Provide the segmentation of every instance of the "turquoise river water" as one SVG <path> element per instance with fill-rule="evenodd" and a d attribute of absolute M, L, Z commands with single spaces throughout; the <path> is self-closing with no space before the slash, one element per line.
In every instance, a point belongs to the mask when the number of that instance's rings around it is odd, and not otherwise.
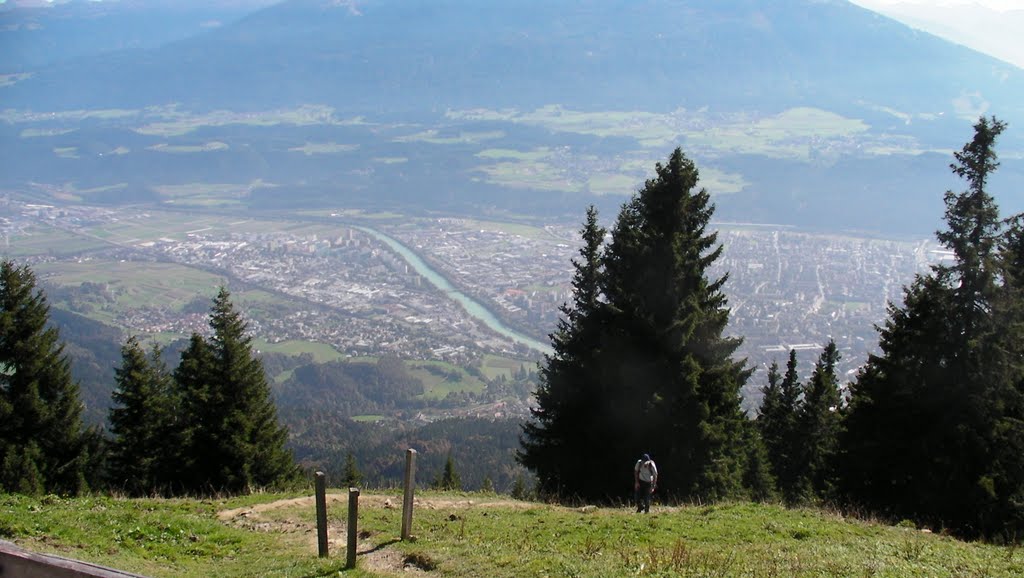
<path fill-rule="evenodd" d="M 410 249 L 395 239 L 377 230 L 366 227 L 359 226 L 358 229 L 372 236 L 386 244 L 400 255 L 422 276 L 430 283 L 460 304 L 470 315 L 481 321 L 490 329 L 516 342 L 524 345 L 536 351 L 549 354 L 552 350 L 549 344 L 541 342 L 518 332 L 506 325 L 482 304 L 458 290 L 444 277 L 431 267 L 418 255 Z"/>

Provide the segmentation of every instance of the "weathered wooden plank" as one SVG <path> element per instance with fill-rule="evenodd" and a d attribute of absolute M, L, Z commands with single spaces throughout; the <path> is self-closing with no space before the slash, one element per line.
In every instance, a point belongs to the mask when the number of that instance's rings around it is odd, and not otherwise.
<path fill-rule="evenodd" d="M 84 562 L 52 555 L 41 554 L 28 551 L 10 542 L 0 540 L 0 578 L 145 578 L 140 575 L 119 571 L 88 562 Z"/>

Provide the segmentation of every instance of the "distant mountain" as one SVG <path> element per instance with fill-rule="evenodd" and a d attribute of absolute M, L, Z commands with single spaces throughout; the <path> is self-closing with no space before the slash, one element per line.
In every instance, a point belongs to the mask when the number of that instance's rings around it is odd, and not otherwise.
<path fill-rule="evenodd" d="M 1011 2 L 1005 2 L 1007 9 L 992 9 L 977 1 L 968 3 L 907 1 L 903 2 L 890 2 L 875 0 L 856 0 L 857 4 L 891 17 L 918 29 L 996 57 L 1024 69 L 1024 43 L 1020 38 L 1024 25 L 1024 3 L 1020 3 L 1013 9 L 1009 9 Z"/>
<path fill-rule="evenodd" d="M 269 3 L 273 0 L 238 0 L 199 2 L 183 2 L 176 0 L 122 0 L 102 2 L 93 0 L 76 0 L 68 2 L 9 0 L 0 4 L 0 52 L 4 55 L 0 73 L 26 72 L 49 66 L 122 50 L 154 49 L 170 42 L 184 39 L 204 31 L 230 23 Z"/>
<path fill-rule="evenodd" d="M 585 0 L 482 2 L 475 0 L 385 0 L 340 3 L 323 0 L 287 0 L 232 23 L 153 50 L 135 50 L 40 70 L 36 78 L 13 87 L 6 101 L 55 108 L 134 107 L 180 101 L 208 108 L 263 108 L 321 102 L 357 112 L 383 114 L 471 107 L 535 107 L 553 103 L 588 110 L 672 110 L 679 107 L 778 111 L 797 105 L 814 105 L 846 115 L 874 105 L 921 113 L 955 113 L 954 100 L 973 94 L 1009 117 L 1024 111 L 1024 72 L 842 1 L 783 0 L 767 3 L 754 0 L 685 1 Z"/>
<path fill-rule="evenodd" d="M 1011 124 L 999 147 L 1004 163 L 995 185 L 1018 191 L 1024 179 L 1024 70 L 914 29 L 842 0 L 587 0 L 482 2 L 478 0 L 287 0 L 185 37 L 67 60 L 35 59 L 41 64 L 0 84 L 8 128 L 0 127 L 0 143 L 8 159 L 0 185 L 37 194 L 39 181 L 70 183 L 84 200 L 162 202 L 167 184 L 268 182 L 289 189 L 250 189 L 241 200 L 250 208 L 279 210 L 301 204 L 320 207 L 377 205 L 464 212 L 579 215 L 589 201 L 613 210 L 677 144 L 699 161 L 724 219 L 914 234 L 932 232 L 941 217 L 941 192 L 958 184 L 948 176 L 948 154 L 970 136 L 970 121 L 993 113 Z M 26 111 L 93 111 L 46 118 Z M 1005 210 L 1024 210 L 1024 200 L 1008 197 Z"/>

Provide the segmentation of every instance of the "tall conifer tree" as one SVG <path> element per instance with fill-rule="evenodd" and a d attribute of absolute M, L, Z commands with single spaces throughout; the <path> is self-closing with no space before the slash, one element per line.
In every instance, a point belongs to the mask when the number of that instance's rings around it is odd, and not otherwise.
<path fill-rule="evenodd" d="M 953 264 L 934 266 L 931 275 L 919 276 L 904 292 L 904 305 L 889 307 L 889 318 L 880 330 L 880 355 L 871 355 L 853 387 L 843 444 L 842 485 L 850 498 L 879 511 L 953 529 L 964 535 L 1019 534 L 1024 528 L 1020 497 L 1024 497 L 1020 447 L 1024 448 L 1019 397 L 1022 360 L 1013 329 L 1022 322 L 1013 294 L 1013 278 L 999 264 L 1008 262 L 1005 247 L 1012 246 L 1013 228 L 1004 233 L 994 200 L 986 190 L 987 179 L 998 166 L 993 144 L 1006 125 L 995 119 L 980 118 L 973 139 L 954 155 L 953 172 L 967 180 L 967 190 L 945 195 L 947 229 L 936 233 L 939 240 L 953 252 Z"/>
<path fill-rule="evenodd" d="M 795 442 L 792 449 L 797 457 L 797 479 L 794 485 L 795 497 L 807 500 L 831 498 L 834 484 L 833 467 L 841 424 L 840 413 L 842 400 L 837 377 L 835 371 L 840 355 L 834 341 L 830 340 L 820 355 L 804 393 L 804 397 L 797 414 Z"/>
<path fill-rule="evenodd" d="M 597 284 L 573 287 L 578 301 L 593 303 L 582 324 L 566 323 L 553 338 L 557 355 L 547 360 L 541 376 L 555 368 L 562 382 L 556 387 L 550 377 L 538 396 L 540 432 L 551 432 L 562 426 L 576 431 L 590 442 L 582 446 L 560 445 L 526 431 L 523 460 L 545 484 L 546 468 L 530 459 L 547 451 L 546 463 L 559 461 L 564 469 L 558 476 L 561 493 L 591 499 L 609 499 L 630 493 L 633 462 L 646 451 L 659 463 L 659 488 L 672 496 L 714 498 L 740 494 L 747 469 L 744 420 L 738 392 L 750 373 L 744 361 L 731 359 L 741 340 L 723 336 L 729 313 L 722 289 L 727 277 L 710 280 L 706 271 L 722 253 L 715 234 L 705 231 L 714 209 L 706 190 L 695 190 L 698 178 L 696 166 L 677 149 L 665 165 L 656 165 L 657 175 L 620 210 L 609 247 L 589 270 L 600 271 Z M 562 391 L 585 391 L 583 413 L 544 414 L 557 406 L 550 397 Z M 565 344 L 579 344 L 575 358 L 561 353 Z"/>
<path fill-rule="evenodd" d="M 220 411 L 224 404 L 220 389 L 213 386 L 214 366 L 213 354 L 207 341 L 197 333 L 193 333 L 186 348 L 182 351 L 179 362 L 173 373 L 176 394 L 180 408 L 175 433 L 180 445 L 179 471 L 176 480 L 174 491 L 183 491 L 187 493 L 207 493 L 219 489 L 218 447 L 222 429 Z"/>
<path fill-rule="evenodd" d="M 796 425 L 800 387 L 796 370 L 796 351 L 790 349 L 785 376 L 780 375 L 777 362 L 773 362 L 769 368 L 766 385 L 762 388 L 763 398 L 759 413 L 755 423 L 763 441 L 771 471 L 777 487 L 782 493 L 783 498 L 790 502 L 794 501 L 794 451 L 797 447 L 796 440 Z"/>
<path fill-rule="evenodd" d="M 37 289 L 35 276 L 28 266 L 16 266 L 13 261 L 5 260 L 0 264 L 0 490 L 33 494 L 42 492 L 75 493 L 85 489 L 88 463 L 88 439 L 82 428 L 79 386 L 72 379 L 69 360 L 65 354 L 56 328 L 48 327 L 49 307 L 42 291 Z"/>
<path fill-rule="evenodd" d="M 729 275 L 710 280 L 708 270 L 723 252 L 716 233 L 706 231 L 715 208 L 706 189 L 697 190 L 698 170 L 677 148 L 665 165 L 657 164 L 656 175 L 621 211 L 605 261 L 608 280 L 606 294 L 614 316 L 611 340 L 619 354 L 603 358 L 612 364 L 606 368 L 614 408 L 609 421 L 635 433 L 631 448 L 621 447 L 620 460 L 646 445 L 666 474 L 659 484 L 666 492 L 681 497 L 720 498 L 740 493 L 745 464 L 743 442 L 744 415 L 740 408 L 740 389 L 751 373 L 744 361 L 731 358 L 742 340 L 723 336 L 730 315 L 723 289 Z"/>
<path fill-rule="evenodd" d="M 191 464 L 190 484 L 194 490 L 240 492 L 260 487 L 277 485 L 294 478 L 296 470 L 291 454 L 285 447 L 287 429 L 278 422 L 276 408 L 260 360 L 254 356 L 246 324 L 231 302 L 227 289 L 222 287 L 214 301 L 210 318 L 212 337 L 208 341 L 194 334 L 187 349 L 183 352 L 181 362 L 175 374 L 188 413 L 186 431 L 186 453 Z"/>
<path fill-rule="evenodd" d="M 146 354 L 134 335 L 122 346 L 122 363 L 115 371 L 116 386 L 112 396 L 115 405 L 110 409 L 109 419 L 114 437 L 110 449 L 111 484 L 133 495 L 169 492 L 177 481 L 179 441 L 175 433 L 175 421 L 177 409 L 173 382 L 160 356 L 160 349 L 155 346 Z"/>
<path fill-rule="evenodd" d="M 601 474 L 592 469 L 591 455 L 594 450 L 595 435 L 604 427 L 598 421 L 593 404 L 596 398 L 594 378 L 590 376 L 595 356 L 599 354 L 597 337 L 604 306 L 601 300 L 603 274 L 601 260 L 605 229 L 599 226 L 597 210 L 591 205 L 587 211 L 585 223 L 580 232 L 583 244 L 579 251 L 580 260 L 573 259 L 573 304 L 561 306 L 562 316 L 551 338 L 553 353 L 546 356 L 539 373 L 539 385 L 536 392 L 537 406 L 531 410 L 534 420 L 523 426 L 522 448 L 517 457 L 522 464 L 535 472 L 538 482 L 537 491 L 543 495 L 601 495 Z"/>
<path fill-rule="evenodd" d="M 461 477 L 457 471 L 451 453 L 449 453 L 446 460 L 443 470 L 436 483 L 437 488 L 446 491 L 460 491 L 462 488 Z"/>

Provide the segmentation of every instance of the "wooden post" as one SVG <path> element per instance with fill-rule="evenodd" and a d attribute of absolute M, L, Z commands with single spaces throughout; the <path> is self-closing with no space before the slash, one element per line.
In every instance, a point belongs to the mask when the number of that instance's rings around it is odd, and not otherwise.
<path fill-rule="evenodd" d="M 358 518 L 358 500 L 360 493 L 360 489 L 350 487 L 349 491 L 347 549 L 347 554 L 346 569 L 354 569 L 356 565 L 356 555 L 358 536 L 357 524 Z"/>
<path fill-rule="evenodd" d="M 327 519 L 326 496 L 326 485 L 325 474 L 318 470 L 315 474 L 315 494 L 318 541 L 318 547 L 319 557 L 328 557 L 328 538 Z"/>
<path fill-rule="evenodd" d="M 409 540 L 411 536 L 415 479 L 415 462 L 416 450 L 412 449 L 408 449 L 406 455 L 406 461 L 404 487 L 403 512 L 401 538 L 404 541 Z"/>

